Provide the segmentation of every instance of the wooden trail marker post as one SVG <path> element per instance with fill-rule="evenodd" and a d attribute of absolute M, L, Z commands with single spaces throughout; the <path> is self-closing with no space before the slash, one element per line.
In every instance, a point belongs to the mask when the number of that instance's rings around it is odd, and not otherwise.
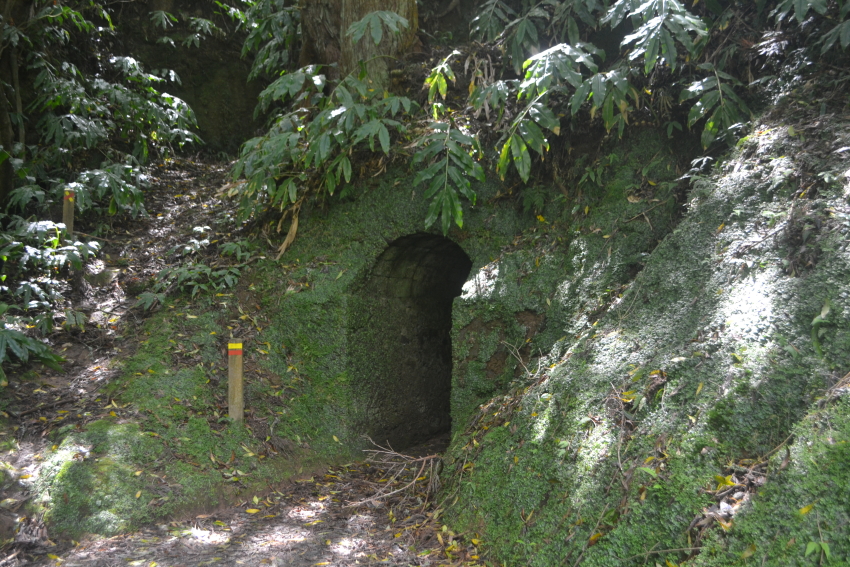
<path fill-rule="evenodd" d="M 235 421 L 243 422 L 244 414 L 243 385 L 243 346 L 241 342 L 230 342 L 228 346 L 228 401 L 229 417 Z"/>
<path fill-rule="evenodd" d="M 66 189 L 64 192 L 63 217 L 63 222 L 66 227 L 66 234 L 70 239 L 73 235 L 74 216 L 75 206 L 75 191 L 71 189 Z"/>

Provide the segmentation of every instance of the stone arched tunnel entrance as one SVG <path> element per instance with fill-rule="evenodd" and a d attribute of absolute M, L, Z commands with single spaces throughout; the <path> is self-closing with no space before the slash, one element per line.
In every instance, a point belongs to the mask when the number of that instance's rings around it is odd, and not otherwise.
<path fill-rule="evenodd" d="M 396 239 L 378 258 L 371 272 L 357 294 L 351 298 L 350 321 L 348 332 L 352 385 L 362 422 L 362 429 L 377 443 L 390 443 L 394 449 L 402 449 L 449 430 L 451 426 L 450 402 L 452 359 L 451 334 L 453 298 L 459 296 L 471 268 L 471 260 L 458 245 L 444 237 L 428 234 L 413 234 Z"/>

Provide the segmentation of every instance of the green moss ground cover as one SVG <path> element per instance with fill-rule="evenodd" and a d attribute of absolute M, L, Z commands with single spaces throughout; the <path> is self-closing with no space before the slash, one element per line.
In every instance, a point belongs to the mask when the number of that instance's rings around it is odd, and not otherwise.
<path fill-rule="evenodd" d="M 245 385 L 250 415 L 244 425 L 233 423 L 226 416 L 226 371 L 220 351 L 222 329 L 227 329 L 227 309 L 213 309 L 212 300 L 201 299 L 194 305 L 183 299 L 167 305 L 144 324 L 139 350 L 124 363 L 122 377 L 108 385 L 100 399 L 104 406 L 101 418 L 80 429 L 70 426 L 54 431 L 55 448 L 47 457 L 35 487 L 47 509 L 46 517 L 55 532 L 76 537 L 86 533 L 113 534 L 177 516 L 208 511 L 244 493 L 257 494 L 311 466 L 313 457 L 292 443 L 284 452 L 265 442 L 281 434 L 271 429 L 256 430 L 280 413 L 278 389 L 257 375 Z M 197 348 L 196 358 L 185 358 L 183 354 Z"/>
<path fill-rule="evenodd" d="M 603 298 L 592 318 L 571 302 L 594 288 L 594 281 L 610 282 L 616 272 L 601 235 L 581 235 L 570 246 L 584 252 L 581 271 L 569 273 L 558 287 L 582 290 L 555 297 L 585 326 L 561 326 L 565 336 L 549 350 L 541 349 L 542 363 L 512 384 L 513 393 L 486 408 L 456 439 L 449 456 L 447 508 L 458 529 L 474 531 L 489 543 L 491 555 L 506 565 L 580 565 L 729 564 L 802 565 L 848 557 L 847 493 L 844 479 L 846 402 L 819 409 L 815 402 L 850 369 L 845 333 L 850 265 L 842 235 L 847 232 L 846 196 L 840 185 L 822 187 L 817 198 L 795 202 L 789 172 L 806 165 L 784 156 L 800 143 L 781 129 L 761 128 L 762 134 L 744 142 L 742 150 L 695 184 L 682 222 L 644 260 L 645 266 L 620 297 Z M 721 503 L 734 507 L 736 515 L 715 517 Z M 747 152 L 762 155 L 760 164 L 747 163 Z M 838 163 L 819 163 L 820 168 L 836 168 Z"/>

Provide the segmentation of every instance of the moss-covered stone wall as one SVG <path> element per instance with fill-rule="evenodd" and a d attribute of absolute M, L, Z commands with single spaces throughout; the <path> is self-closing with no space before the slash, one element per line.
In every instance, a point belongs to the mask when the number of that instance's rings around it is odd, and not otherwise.
<path fill-rule="evenodd" d="M 468 275 L 471 262 L 462 249 L 447 238 L 420 233 L 400 238 L 392 243 L 376 261 L 367 280 L 350 299 L 349 323 L 350 371 L 357 406 L 364 411 L 366 421 L 361 427 L 375 442 L 388 443 L 399 450 L 449 430 L 451 424 L 450 405 L 452 358 L 451 340 L 452 300 L 459 295 Z"/>

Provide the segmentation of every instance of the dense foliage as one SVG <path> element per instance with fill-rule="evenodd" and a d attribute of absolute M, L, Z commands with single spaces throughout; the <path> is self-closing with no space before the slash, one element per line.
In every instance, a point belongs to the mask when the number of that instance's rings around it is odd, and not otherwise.
<path fill-rule="evenodd" d="M 553 140 L 601 120 L 606 130 L 620 136 L 632 121 L 649 122 L 670 135 L 686 129 L 695 130 L 705 151 L 735 142 L 747 127 L 758 84 L 774 84 L 780 72 L 795 74 L 818 57 L 830 57 L 850 44 L 850 2 L 821 0 L 744 1 L 698 0 L 689 5 L 675 0 L 484 0 L 471 23 L 471 38 L 477 42 L 440 60 L 424 81 L 429 93 L 423 107 L 395 94 L 369 91 L 366 76 L 345 77 L 337 85 L 326 85 L 325 69 L 315 66 L 296 69 L 292 52 L 299 44 L 296 8 L 279 0 L 254 2 L 240 18 L 252 31 L 245 50 L 256 53 L 255 73 L 275 73 L 279 76 L 263 94 L 260 110 L 272 112 L 268 133 L 247 143 L 234 172 L 247 180 L 238 190 L 246 215 L 285 207 L 295 220 L 305 195 L 332 195 L 342 179 L 350 180 L 352 151 L 366 149 L 375 151 L 374 136 L 379 136 L 382 153 L 400 155 L 414 148 L 413 163 L 425 165 L 416 180 L 427 184 L 425 198 L 431 200 L 426 226 L 441 218 L 444 233 L 453 221 L 462 225 L 461 197 L 476 199 L 468 179 L 483 177 L 482 160 L 503 178 L 516 173 L 524 184 L 535 176 L 535 165 L 549 150 Z M 368 15 L 348 32 L 348 36 L 371 21 L 374 40 L 381 41 L 380 22 L 392 33 L 397 24 Z M 468 79 L 468 96 L 447 96 L 461 66 Z M 495 147 L 482 147 L 478 133 L 485 132 L 491 141 L 493 128 L 498 134 Z"/>
<path fill-rule="evenodd" d="M 35 336 L 49 333 L 57 320 L 69 327 L 82 325 L 86 318 L 66 305 L 69 271 L 81 272 L 83 262 L 98 250 L 97 244 L 68 237 L 64 225 L 45 220 L 61 203 L 66 189 L 75 191 L 77 213 L 96 215 L 123 213 L 135 216 L 144 213 L 143 196 L 145 177 L 141 167 L 152 157 L 169 153 L 198 138 L 191 130 L 196 124 L 191 110 L 183 101 L 162 90 L 178 78 L 172 72 L 147 72 L 136 59 L 111 53 L 106 46 L 116 33 L 107 7 L 91 1 L 66 2 L 37 1 L 28 5 L 5 2 L 0 49 L 6 88 L 0 95 L 0 127 L 3 131 L 0 159 L 5 214 L 1 215 L 0 256 L 3 260 L 0 288 L 0 363 L 16 359 L 24 362 L 33 356 L 52 363 L 57 359 Z"/>

